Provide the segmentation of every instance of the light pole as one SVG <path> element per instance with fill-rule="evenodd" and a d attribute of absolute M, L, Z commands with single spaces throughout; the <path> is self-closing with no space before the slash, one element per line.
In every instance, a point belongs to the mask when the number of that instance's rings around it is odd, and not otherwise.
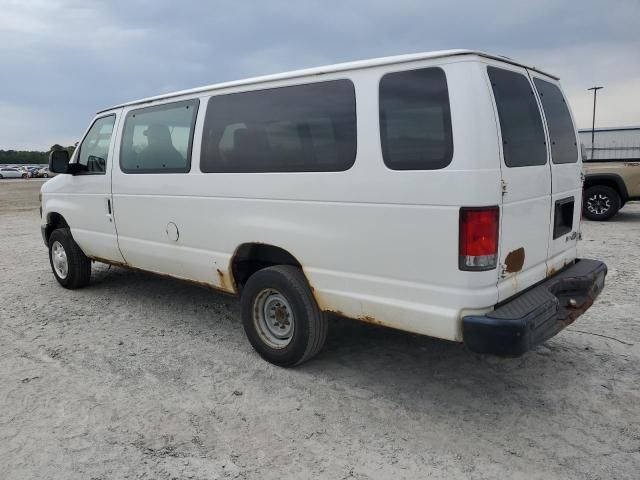
<path fill-rule="evenodd" d="M 593 101 L 593 109 L 592 124 L 591 147 L 591 160 L 593 160 L 594 154 L 594 147 L 595 125 L 596 102 L 596 99 L 598 90 L 604 88 L 601 86 L 595 86 L 587 89 L 589 90 L 593 90 L 594 94 Z"/>

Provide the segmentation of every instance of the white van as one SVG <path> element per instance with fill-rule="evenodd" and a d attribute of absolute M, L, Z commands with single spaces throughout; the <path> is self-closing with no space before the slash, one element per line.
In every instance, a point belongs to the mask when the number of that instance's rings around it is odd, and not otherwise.
<path fill-rule="evenodd" d="M 129 102 L 98 112 L 70 160 L 66 151 L 52 152 L 49 170 L 62 174 L 42 186 L 42 231 L 56 280 L 67 289 L 88 285 L 92 260 L 167 275 L 241 296 L 243 324 L 251 344 L 266 360 L 285 367 L 298 364 L 318 353 L 325 339 L 329 313 L 467 344 L 471 351 L 516 357 L 552 336 L 586 310 L 604 286 L 606 266 L 600 261 L 577 259 L 581 204 L 581 162 L 574 123 L 556 77 L 508 59 L 479 52 L 455 50 L 368 60 L 220 84 Z"/>

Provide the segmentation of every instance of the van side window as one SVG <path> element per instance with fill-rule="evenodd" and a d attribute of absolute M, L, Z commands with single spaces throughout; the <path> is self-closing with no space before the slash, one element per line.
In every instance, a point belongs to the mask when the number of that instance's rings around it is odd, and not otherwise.
<path fill-rule="evenodd" d="M 534 77 L 534 84 L 540 97 L 545 115 L 547 121 L 551 146 L 552 160 L 554 164 L 576 163 L 578 159 L 578 150 L 575 130 L 568 107 L 560 89 L 556 85 Z"/>
<path fill-rule="evenodd" d="M 204 126 L 200 167 L 202 172 L 323 172 L 348 170 L 354 164 L 356 153 L 356 119 L 354 86 L 350 80 L 336 80 L 316 83 L 215 96 L 209 99 Z"/>
<path fill-rule="evenodd" d="M 199 101 L 195 99 L 133 110 L 128 113 L 125 120 L 120 157 L 120 165 L 123 172 L 128 173 L 184 173 L 190 170 L 193 133 Z"/>
<path fill-rule="evenodd" d="M 547 154 L 542 120 L 536 99 L 530 83 L 527 77 L 519 73 L 494 67 L 486 67 L 492 87 L 497 108 L 502 137 L 504 161 L 507 167 L 520 167 L 546 164 Z"/>
<path fill-rule="evenodd" d="M 79 175 L 86 174 L 105 174 L 108 154 L 112 136 L 115 119 L 115 115 L 108 116 L 96 119 L 83 140 L 78 152 L 78 164 L 84 167 L 78 173 Z"/>
<path fill-rule="evenodd" d="M 444 168 L 452 161 L 453 145 L 449 97 L 445 73 L 441 68 L 426 68 L 422 69 L 390 73 L 383 76 L 380 82 L 379 97 L 380 132 L 383 157 L 385 164 L 393 170 L 431 170 Z"/>

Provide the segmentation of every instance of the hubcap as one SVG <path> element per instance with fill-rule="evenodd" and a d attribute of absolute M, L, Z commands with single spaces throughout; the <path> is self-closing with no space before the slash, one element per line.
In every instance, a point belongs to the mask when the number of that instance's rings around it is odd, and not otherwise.
<path fill-rule="evenodd" d="M 587 209 L 591 214 L 601 215 L 606 213 L 610 209 L 611 205 L 611 201 L 609 197 L 605 195 L 600 193 L 596 193 L 587 199 Z"/>
<path fill-rule="evenodd" d="M 59 278 L 64 279 L 68 276 L 68 262 L 66 252 L 64 248 L 60 242 L 56 241 L 52 244 L 51 252 L 52 264 L 55 271 Z"/>
<path fill-rule="evenodd" d="M 295 327 L 295 321 L 292 308 L 287 300 L 281 293 L 276 290 L 271 288 L 264 289 L 256 296 L 253 307 L 253 316 L 254 324 L 259 335 L 263 341 L 273 348 L 281 349 L 287 346 L 291 341 Z"/>

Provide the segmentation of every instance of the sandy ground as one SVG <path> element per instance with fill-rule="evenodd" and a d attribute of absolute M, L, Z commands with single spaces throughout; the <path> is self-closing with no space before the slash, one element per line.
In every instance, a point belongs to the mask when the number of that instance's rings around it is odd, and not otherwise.
<path fill-rule="evenodd" d="M 606 260 L 610 270 L 606 289 L 588 313 L 550 342 L 518 359 L 507 360 L 470 354 L 460 345 L 335 318 L 325 348 L 316 359 L 293 371 L 277 368 L 259 359 L 244 338 L 237 300 L 192 285 L 100 265 L 94 268 L 92 285 L 80 291 L 66 291 L 55 283 L 40 236 L 37 197 L 40 181 L 0 181 L 0 384 L 0 477 L 4 479 L 305 479 L 495 478 L 638 479 L 640 468 L 640 294 L 640 204 L 628 205 L 611 223 L 584 223 L 581 255 Z"/>

